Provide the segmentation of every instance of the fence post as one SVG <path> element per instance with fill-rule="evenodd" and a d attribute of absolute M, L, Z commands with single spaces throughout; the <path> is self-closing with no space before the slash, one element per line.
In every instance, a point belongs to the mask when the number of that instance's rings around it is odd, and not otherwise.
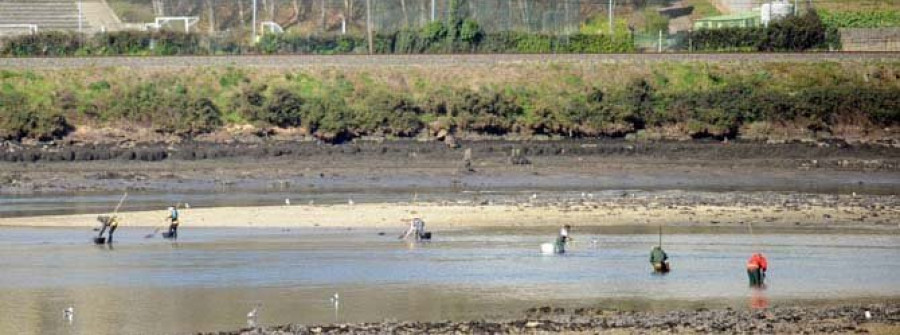
<path fill-rule="evenodd" d="M 659 30 L 658 48 L 658 53 L 662 53 L 662 30 Z"/>
<path fill-rule="evenodd" d="M 367 19 L 366 24 L 367 34 L 368 40 L 369 54 L 374 54 L 373 32 L 372 28 L 371 7 L 371 0 L 366 0 L 366 11 Z"/>

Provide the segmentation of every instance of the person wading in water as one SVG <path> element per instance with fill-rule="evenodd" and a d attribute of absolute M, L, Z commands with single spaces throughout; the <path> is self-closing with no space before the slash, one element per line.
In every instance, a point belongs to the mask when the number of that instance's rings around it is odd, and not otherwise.
<path fill-rule="evenodd" d="M 555 245 L 555 252 L 560 254 L 565 253 L 565 248 L 568 242 L 572 241 L 572 239 L 569 235 L 569 231 L 572 227 L 569 225 L 565 225 L 559 230 L 559 235 L 556 240 Z"/>
<path fill-rule="evenodd" d="M 426 240 L 430 240 L 431 234 L 425 231 L 425 223 L 422 219 L 418 218 L 414 218 L 411 222 L 410 226 L 404 234 L 400 236 L 400 239 L 407 239 L 410 235 L 415 234 L 415 238 L 417 241 Z"/>
<path fill-rule="evenodd" d="M 750 258 L 747 263 L 747 270 L 749 281 L 750 287 L 763 287 L 767 269 L 767 259 L 760 253 L 754 253 Z"/>
<path fill-rule="evenodd" d="M 98 236 L 95 240 L 95 244 L 103 244 L 103 234 L 108 230 L 108 234 L 105 240 L 105 244 L 112 244 L 114 231 L 116 230 L 119 223 L 119 218 L 115 215 L 108 216 L 102 215 L 96 219 L 103 225 Z"/>
<path fill-rule="evenodd" d="M 660 273 L 665 273 L 669 272 L 669 268 L 668 257 L 664 250 L 659 246 L 654 246 L 650 254 L 650 262 L 655 272 Z"/>
<path fill-rule="evenodd" d="M 164 237 L 176 239 L 177 237 L 177 231 L 179 224 L 179 212 L 177 206 L 170 206 L 168 209 L 168 213 L 166 218 L 169 222 L 169 228 L 168 232 Z"/>

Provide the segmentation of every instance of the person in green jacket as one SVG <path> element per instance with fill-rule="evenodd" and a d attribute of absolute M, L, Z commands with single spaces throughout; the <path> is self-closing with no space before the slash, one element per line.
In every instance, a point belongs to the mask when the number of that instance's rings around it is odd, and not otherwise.
<path fill-rule="evenodd" d="M 665 273 L 669 271 L 668 257 L 664 250 L 659 246 L 655 246 L 652 250 L 650 254 L 650 262 L 655 272 L 661 273 Z"/>

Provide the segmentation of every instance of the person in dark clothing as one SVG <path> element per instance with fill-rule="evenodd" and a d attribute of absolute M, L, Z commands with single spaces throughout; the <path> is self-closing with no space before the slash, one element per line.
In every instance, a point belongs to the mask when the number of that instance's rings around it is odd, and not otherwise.
<path fill-rule="evenodd" d="M 113 235 L 119 223 L 119 218 L 115 215 L 110 216 L 100 216 L 96 219 L 103 225 L 97 238 L 98 244 L 103 243 L 98 241 L 101 241 L 103 237 L 104 232 L 108 230 L 108 234 L 105 243 L 109 244 L 113 244 Z"/>
<path fill-rule="evenodd" d="M 166 218 L 169 222 L 169 230 L 165 237 L 172 238 L 177 238 L 177 231 L 179 224 L 179 214 L 177 206 L 172 206 L 168 208 L 168 214 Z"/>
<path fill-rule="evenodd" d="M 659 246 L 655 246 L 652 250 L 650 256 L 650 262 L 655 272 L 661 273 L 665 273 L 669 271 L 668 257 L 664 250 Z"/>

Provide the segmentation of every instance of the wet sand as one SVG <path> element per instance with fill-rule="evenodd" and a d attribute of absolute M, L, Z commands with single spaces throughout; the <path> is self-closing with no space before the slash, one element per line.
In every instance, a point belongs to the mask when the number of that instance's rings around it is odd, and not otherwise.
<path fill-rule="evenodd" d="M 790 226 L 843 227 L 897 229 L 896 223 L 900 221 L 900 210 L 893 196 L 837 196 L 829 198 L 811 195 L 799 200 L 795 198 L 771 199 L 773 203 L 766 203 L 745 194 L 742 201 L 731 200 L 720 204 L 708 203 L 702 198 L 693 200 L 648 198 L 644 195 L 640 198 L 625 195 L 618 199 L 608 199 L 602 202 L 579 198 L 542 200 L 535 192 L 534 199 L 522 202 L 508 200 L 504 203 L 495 203 L 491 200 L 432 203 L 367 203 L 331 205 L 295 205 L 240 207 L 194 208 L 182 210 L 183 227 L 319 227 L 402 228 L 414 217 L 424 218 L 429 227 L 441 228 L 456 227 L 520 227 L 572 225 L 577 226 L 663 225 L 670 226 L 730 226 L 751 224 L 755 226 Z M 97 225 L 96 215 L 90 214 L 0 218 L 0 226 L 65 227 L 89 227 Z M 122 226 L 151 227 L 164 225 L 165 210 L 121 212 Z"/>
<path fill-rule="evenodd" d="M 854 334 L 861 333 L 884 334 L 895 334 L 900 327 L 900 304 L 849 305 L 826 307 L 791 307 L 762 310 L 734 310 L 730 309 L 710 310 L 675 311 L 659 313 L 625 312 L 595 308 L 566 309 L 546 307 L 531 309 L 525 318 L 504 321 L 434 322 L 390 322 L 355 324 L 308 325 L 287 325 L 272 327 L 247 328 L 237 331 L 209 333 L 222 335 L 359 334 L 520 334 L 550 333 L 583 334 L 683 333 L 687 334 L 730 333 L 811 333 Z M 871 316 L 867 319 L 866 312 Z"/>

